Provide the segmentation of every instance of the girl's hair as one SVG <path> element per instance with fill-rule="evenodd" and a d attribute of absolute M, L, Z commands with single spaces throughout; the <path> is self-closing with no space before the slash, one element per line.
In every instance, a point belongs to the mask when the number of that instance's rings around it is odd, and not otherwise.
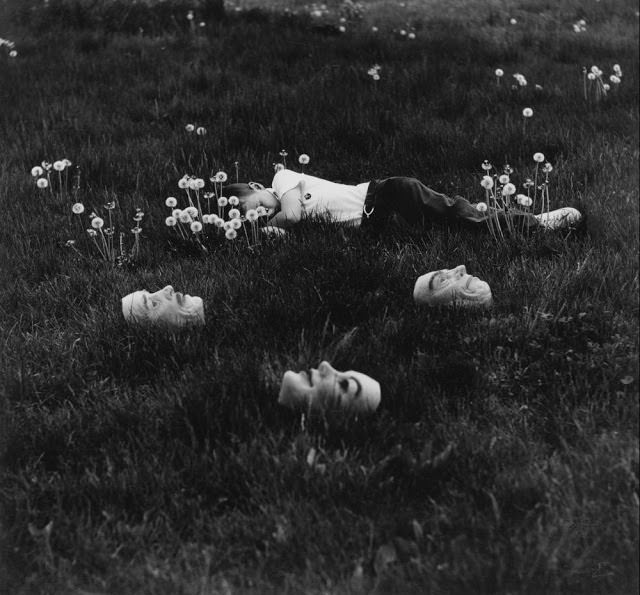
<path fill-rule="evenodd" d="M 233 196 L 237 196 L 242 202 L 242 199 L 254 193 L 256 191 L 247 183 L 235 183 L 224 186 L 222 190 L 224 196 L 228 197 Z"/>

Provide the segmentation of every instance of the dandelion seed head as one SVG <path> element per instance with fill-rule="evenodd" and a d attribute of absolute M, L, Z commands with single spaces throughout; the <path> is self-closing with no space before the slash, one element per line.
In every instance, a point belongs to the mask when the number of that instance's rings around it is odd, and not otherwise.
<path fill-rule="evenodd" d="M 604 83 L 603 85 L 603 89 L 606 91 L 609 91 L 611 87 L 610 86 L 608 83 Z"/>
<path fill-rule="evenodd" d="M 223 228 L 225 224 L 225 222 L 222 218 L 217 216 L 218 215 L 214 215 L 215 219 L 214 218 L 213 223 L 216 227 L 221 228 Z"/>
<path fill-rule="evenodd" d="M 517 194 L 516 198 L 516 202 L 520 205 L 524 207 L 528 207 L 532 205 L 532 200 L 529 196 L 522 194 Z"/>
<path fill-rule="evenodd" d="M 592 81 L 595 80 L 596 80 L 596 75 L 594 73 L 590 72 L 589 72 L 587 76 L 588 79 Z"/>
<path fill-rule="evenodd" d="M 484 160 L 481 166 L 483 170 L 488 171 L 490 171 L 491 170 L 493 166 L 487 161 L 489 160 Z"/>
<path fill-rule="evenodd" d="M 181 223 L 189 223 L 192 221 L 191 217 L 187 211 L 186 210 L 181 212 L 178 218 Z"/>
<path fill-rule="evenodd" d="M 181 178 L 178 182 L 178 187 L 181 189 L 187 189 L 189 186 L 189 182 L 187 179 L 183 178 Z"/>
<path fill-rule="evenodd" d="M 552 163 L 546 162 L 543 168 L 543 172 L 548 173 L 550 173 L 552 170 L 553 172 L 553 166 L 550 164 Z"/>
<path fill-rule="evenodd" d="M 18 53 L 16 50 L 11 50 L 9 53 L 9 57 L 12 58 L 13 58 L 17 57 Z"/>
<path fill-rule="evenodd" d="M 246 219 L 251 222 L 253 222 L 257 220 L 259 216 L 257 210 L 258 209 L 249 209 L 246 213 Z"/>
<path fill-rule="evenodd" d="M 242 223 L 241 219 L 237 218 L 235 218 L 230 221 L 231 222 L 231 226 L 232 228 L 237 230 L 241 228 L 242 227 Z"/>
<path fill-rule="evenodd" d="M 187 181 L 188 188 L 192 190 L 196 190 L 197 188 L 197 184 L 196 179 L 192 178 Z"/>
<path fill-rule="evenodd" d="M 261 205 L 257 207 L 256 211 L 258 215 L 258 217 L 261 217 L 267 215 L 267 211 L 265 207 Z"/>
<path fill-rule="evenodd" d="M 89 228 L 89 229 L 86 230 L 89 237 L 96 237 L 97 235 L 97 231 L 94 229 Z"/>
<path fill-rule="evenodd" d="M 301 154 L 298 159 L 298 160 L 301 165 L 305 165 L 309 163 L 310 160 L 309 155 L 305 154 Z"/>
<path fill-rule="evenodd" d="M 62 171 L 65 169 L 65 165 L 63 161 L 59 160 L 58 160 L 53 163 L 53 169 L 57 171 Z"/>
<path fill-rule="evenodd" d="M 344 25 L 340 25 L 338 28 L 338 31 L 342 33 L 345 33 L 346 31 L 346 27 Z"/>
<path fill-rule="evenodd" d="M 499 176 L 499 181 L 501 184 L 505 184 L 509 183 L 510 179 L 508 174 L 503 174 Z"/>
<path fill-rule="evenodd" d="M 34 166 L 31 170 L 31 175 L 36 178 L 43 175 L 44 171 L 40 166 Z"/>
<path fill-rule="evenodd" d="M 480 202 L 475 205 L 476 210 L 482 213 L 486 212 L 488 208 L 486 203 L 484 202 Z"/>
<path fill-rule="evenodd" d="M 414 32 L 410 32 L 408 35 L 408 39 L 414 40 L 416 37 L 415 33 Z"/>
<path fill-rule="evenodd" d="M 179 218 L 182 211 L 181 209 L 175 208 L 177 209 L 173 209 L 172 214 L 171 216 L 177 219 L 178 218 Z"/>
<path fill-rule="evenodd" d="M 609 77 L 612 84 L 620 84 L 621 80 L 619 77 L 614 74 L 613 74 Z"/>
<path fill-rule="evenodd" d="M 190 217 L 194 218 L 198 217 L 198 212 L 197 208 L 193 206 L 190 206 L 184 209 L 184 210 Z"/>
<path fill-rule="evenodd" d="M 92 219 L 91 224 L 92 227 L 97 230 L 97 229 L 101 229 L 104 225 L 104 220 L 101 218 L 96 216 Z"/>
<path fill-rule="evenodd" d="M 514 194 L 516 192 L 516 188 L 515 185 L 510 182 L 505 184 L 502 190 L 502 194 L 505 196 L 509 196 Z"/>
<path fill-rule="evenodd" d="M 206 135 L 207 131 L 204 127 L 201 126 L 196 129 L 196 134 L 200 136 L 202 136 Z"/>
<path fill-rule="evenodd" d="M 482 179 L 481 184 L 482 187 L 488 190 L 492 188 L 493 188 L 494 184 L 492 177 L 484 175 Z"/>
<path fill-rule="evenodd" d="M 200 178 L 196 178 L 194 181 L 195 185 L 195 188 L 199 190 L 200 189 L 204 188 L 205 184 L 205 182 L 204 180 Z"/>
<path fill-rule="evenodd" d="M 379 74 L 378 73 L 374 73 L 372 76 L 372 80 L 377 81 L 379 81 L 381 78 Z"/>
<path fill-rule="evenodd" d="M 191 223 L 190 228 L 193 233 L 199 233 L 202 229 L 202 223 L 198 221 L 195 221 Z"/>
<path fill-rule="evenodd" d="M 39 188 L 43 189 L 48 187 L 49 184 L 47 179 L 42 177 L 38 179 L 36 183 L 38 188 Z"/>
<path fill-rule="evenodd" d="M 515 18 L 511 18 L 509 22 L 510 22 L 511 25 L 513 25 L 517 24 L 517 20 Z"/>
<path fill-rule="evenodd" d="M 194 131 L 195 129 L 195 125 L 189 123 L 185 126 L 185 130 L 190 133 Z"/>
<path fill-rule="evenodd" d="M 167 197 L 165 201 L 165 205 L 170 208 L 173 208 L 177 206 L 177 200 L 175 197 L 171 196 Z"/>
<path fill-rule="evenodd" d="M 171 216 L 170 216 L 165 219 L 165 225 L 171 227 L 175 226 L 177 224 L 177 220 L 175 217 Z"/>
<path fill-rule="evenodd" d="M 72 210 L 73 213 L 78 215 L 82 214 L 85 210 L 84 205 L 78 202 L 74 204 L 73 203 Z"/>
<path fill-rule="evenodd" d="M 538 162 L 539 163 L 543 162 L 545 159 L 545 158 L 544 154 L 540 152 L 536 152 L 533 156 L 534 161 Z"/>
<path fill-rule="evenodd" d="M 240 211 L 236 208 L 231 208 L 228 213 L 229 219 L 236 219 L 241 217 L 241 215 Z"/>
<path fill-rule="evenodd" d="M 239 198 L 236 196 L 230 196 L 228 200 L 228 204 L 233 207 L 235 207 L 239 205 Z"/>
<path fill-rule="evenodd" d="M 227 181 L 228 177 L 225 171 L 218 171 L 215 176 L 216 182 L 221 183 L 223 183 Z"/>
<path fill-rule="evenodd" d="M 234 228 L 230 228 L 225 231 L 225 235 L 226 239 L 231 240 L 235 240 L 237 236 L 237 232 Z"/>
<path fill-rule="evenodd" d="M 504 72 L 502 69 L 498 68 L 495 71 L 495 76 L 498 77 L 502 77 L 504 76 Z"/>
<path fill-rule="evenodd" d="M 533 109 L 528 107 L 523 109 L 522 113 L 525 118 L 529 118 L 533 116 Z"/>
<path fill-rule="evenodd" d="M 226 197 L 222 196 L 218 198 L 217 203 L 219 207 L 226 207 L 228 204 L 228 200 Z"/>

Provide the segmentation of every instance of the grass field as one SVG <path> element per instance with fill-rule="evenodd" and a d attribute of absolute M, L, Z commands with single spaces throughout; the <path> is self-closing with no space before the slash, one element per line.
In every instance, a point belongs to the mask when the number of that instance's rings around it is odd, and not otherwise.
<path fill-rule="evenodd" d="M 248 2 L 225 9 L 216 0 L 122 3 L 115 0 L 0 1 L 0 203 L 5 220 L 0 230 L 0 321 L 2 332 L 0 376 L 0 592 L 17 594 L 481 593 L 636 593 L 638 588 L 638 3 L 630 0 L 369 2 L 308 7 L 304 2 Z M 326 223 L 302 225 L 283 239 L 249 246 L 243 234 L 231 242 L 209 232 L 206 253 L 165 225 L 167 196 L 184 197 L 176 182 L 186 173 L 207 178 L 218 170 L 268 184 L 283 149 L 292 168 L 301 152 L 311 155 L 307 173 L 350 183 L 392 175 L 416 176 L 439 191 L 484 200 L 481 163 L 509 164 L 520 189 L 540 151 L 551 164 L 550 208 L 568 205 L 582 210 L 585 224 L 571 233 L 547 233 L 496 242 L 489 234 L 439 226 L 411 230 L 397 224 L 380 240 Z M 374 416 L 359 419 L 303 419 L 275 402 L 283 371 L 316 366 L 321 359 L 374 376 L 382 384 L 382 404 Z M 159 329 L 134 329 L 121 318 L 120 297 L 137 289 L 169 285 L 205 299 L 206 327 L 173 335 Z M 490 310 L 422 309 L 412 304 L 412 284 L 426 271 L 462 264 L 492 286 L 495 304 Z M 113 222 L 116 253 L 120 230 L 129 251 L 136 209 L 143 211 L 138 255 L 119 264 L 103 259 L 87 233 L 90 210 Z M 622 69 L 621 82 L 598 100 L 581 70 L 597 64 L 607 83 L 615 63 Z M 74 165 L 38 189 L 32 167 L 66 158 Z M 204 136 L 184 130 L 188 123 L 207 128 Z M 87 208 L 80 216 L 70 212 L 75 201 Z M 377 82 L 366 72 L 378 63 Z"/>

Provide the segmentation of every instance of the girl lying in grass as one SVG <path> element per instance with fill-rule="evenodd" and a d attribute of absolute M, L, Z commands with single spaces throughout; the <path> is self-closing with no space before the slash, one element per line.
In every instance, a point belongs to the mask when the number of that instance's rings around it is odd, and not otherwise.
<path fill-rule="evenodd" d="M 497 216 L 500 223 L 505 223 L 507 216 L 518 229 L 539 227 L 557 229 L 574 225 L 580 221 L 582 215 L 576 209 L 567 207 L 538 215 L 516 210 L 493 212 L 487 211 L 481 212 L 466 199 L 460 196 L 450 197 L 434 191 L 415 178 L 405 177 L 393 177 L 352 185 L 337 183 L 282 168 L 275 173 L 270 189 L 252 182 L 232 184 L 224 188 L 225 194 L 238 196 L 244 213 L 261 205 L 268 211 L 270 228 L 287 229 L 307 217 L 319 216 L 328 217 L 331 221 L 357 226 L 368 227 L 377 232 L 383 231 L 392 214 L 397 214 L 409 224 L 418 225 L 434 221 L 467 224 L 471 226 L 486 225 L 490 216 Z"/>

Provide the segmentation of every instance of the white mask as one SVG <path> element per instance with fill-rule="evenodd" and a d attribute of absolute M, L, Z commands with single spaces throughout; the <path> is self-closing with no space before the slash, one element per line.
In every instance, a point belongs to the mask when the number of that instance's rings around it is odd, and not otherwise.
<path fill-rule="evenodd" d="M 293 408 L 311 410 L 324 410 L 330 408 L 341 408 L 353 413 L 365 413 L 375 411 L 380 402 L 381 392 L 379 383 L 372 378 L 362 373 L 354 371 L 338 372 L 328 362 L 324 361 L 319 364 L 317 369 L 312 368 L 309 372 L 304 371 L 297 373 L 293 371 L 286 371 L 283 377 L 278 402 L 283 405 Z"/>
<path fill-rule="evenodd" d="M 414 301 L 418 304 L 423 304 L 432 306 L 456 304 L 462 306 L 489 306 L 492 302 L 491 289 L 487 283 L 475 277 L 468 274 L 464 265 L 460 265 L 456 268 L 430 272 L 418 278 L 415 284 L 413 293 Z"/>
<path fill-rule="evenodd" d="M 177 292 L 169 285 L 154 293 L 143 290 L 129 294 L 122 298 L 122 309 L 125 319 L 130 322 L 158 324 L 173 328 L 179 328 L 193 324 L 197 325 L 205 323 L 203 302 L 200 297 L 187 295 Z"/>

